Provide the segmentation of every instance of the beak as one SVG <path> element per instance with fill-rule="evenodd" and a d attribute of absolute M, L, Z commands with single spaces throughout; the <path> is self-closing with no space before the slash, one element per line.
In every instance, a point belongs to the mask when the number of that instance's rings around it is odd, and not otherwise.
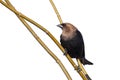
<path fill-rule="evenodd" d="M 63 26 L 60 24 L 59 24 L 56 26 L 60 28 L 63 29 Z"/>

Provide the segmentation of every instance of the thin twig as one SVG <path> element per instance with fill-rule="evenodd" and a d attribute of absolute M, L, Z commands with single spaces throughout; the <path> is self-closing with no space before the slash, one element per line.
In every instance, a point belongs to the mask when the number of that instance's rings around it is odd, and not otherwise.
<path fill-rule="evenodd" d="M 63 23 L 62 19 L 55 5 L 52 0 L 49 0 L 57 16 L 60 23 L 60 24 Z"/>

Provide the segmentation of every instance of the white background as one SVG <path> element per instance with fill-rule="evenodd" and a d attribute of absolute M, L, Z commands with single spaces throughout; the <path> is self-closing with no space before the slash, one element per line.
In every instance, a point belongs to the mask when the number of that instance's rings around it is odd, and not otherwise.
<path fill-rule="evenodd" d="M 120 1 L 118 0 L 54 0 L 54 2 L 59 11 L 64 22 L 69 22 L 75 25 L 82 33 L 84 38 L 86 51 L 86 58 L 94 63 L 94 65 L 92 66 L 85 66 L 85 68 L 88 73 L 92 79 L 93 80 L 120 80 L 119 73 L 120 69 L 120 55 L 119 57 L 120 51 Z M 0 3 L 0 80 L 67 80 L 67 79 L 56 62 L 49 55 L 38 43 L 24 26 L 19 20 L 12 12 L 2 5 Z M 50 0 L 10 0 L 12 4 L 16 7 L 16 9 L 34 20 L 39 23 L 47 29 L 59 40 L 59 37 L 61 33 L 61 30 L 57 27 L 55 26 L 60 23 L 59 22 L 53 10 L 49 1 Z M 59 49 L 46 34 L 37 28 L 35 26 L 31 25 L 32 27 L 37 33 L 40 37 L 48 46 L 58 57 L 63 63 L 69 72 L 73 80 L 82 80 L 75 70 L 73 68 L 61 51 Z"/>

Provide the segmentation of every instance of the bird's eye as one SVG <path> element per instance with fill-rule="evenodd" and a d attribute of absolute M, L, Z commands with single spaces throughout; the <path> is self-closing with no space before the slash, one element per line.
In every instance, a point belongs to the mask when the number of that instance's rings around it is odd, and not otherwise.
<path fill-rule="evenodd" d="M 67 25 L 64 23 L 60 24 L 65 27 Z"/>

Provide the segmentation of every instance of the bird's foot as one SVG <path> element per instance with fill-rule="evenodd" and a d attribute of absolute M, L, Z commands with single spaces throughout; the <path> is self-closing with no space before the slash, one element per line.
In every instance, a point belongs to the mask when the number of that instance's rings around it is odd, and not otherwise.
<path fill-rule="evenodd" d="M 68 52 L 66 48 L 65 49 L 64 55 L 66 56 Z"/>
<path fill-rule="evenodd" d="M 79 65 L 77 68 L 78 73 L 79 72 L 83 71 L 82 70 Z"/>

